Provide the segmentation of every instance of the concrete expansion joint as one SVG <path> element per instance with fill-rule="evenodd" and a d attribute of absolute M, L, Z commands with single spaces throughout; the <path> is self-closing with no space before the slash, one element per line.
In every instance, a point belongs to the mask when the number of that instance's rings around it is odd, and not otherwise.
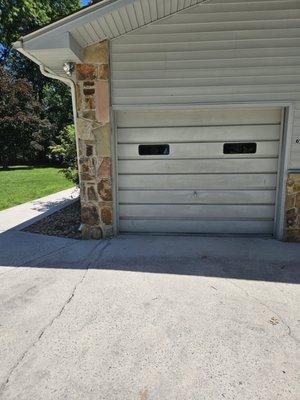
<path fill-rule="evenodd" d="M 244 293 L 246 296 L 255 301 L 260 305 L 264 307 L 271 313 L 278 318 L 278 320 L 282 322 L 283 325 L 286 329 L 286 333 L 296 344 L 300 344 L 300 340 L 296 337 L 294 336 L 290 327 L 287 322 L 283 319 L 281 315 L 279 314 L 266 304 L 256 297 L 252 295 L 250 295 L 248 291 L 237 284 L 231 280 L 229 280 L 230 283 Z"/>
<path fill-rule="evenodd" d="M 10 382 L 12 376 L 15 371 L 20 365 L 32 349 L 37 345 L 44 335 L 48 329 L 49 329 L 53 326 L 54 322 L 60 318 L 64 312 L 66 308 L 72 301 L 79 287 L 84 281 L 93 262 L 94 261 L 93 256 L 96 251 L 103 243 L 102 241 L 98 242 L 91 252 L 91 260 L 88 264 L 79 280 L 74 286 L 71 293 L 68 298 L 58 312 L 51 320 L 42 330 L 35 341 L 26 349 L 11 369 L 6 379 L 0 386 L 0 396 L 6 389 Z M 99 256 L 100 258 L 104 252 L 110 244 L 109 239 L 107 241 L 101 250 Z M 60 250 L 71 246 L 75 244 L 73 242 L 71 245 L 65 246 L 60 249 Z M 47 255 L 53 254 L 52 252 Z"/>

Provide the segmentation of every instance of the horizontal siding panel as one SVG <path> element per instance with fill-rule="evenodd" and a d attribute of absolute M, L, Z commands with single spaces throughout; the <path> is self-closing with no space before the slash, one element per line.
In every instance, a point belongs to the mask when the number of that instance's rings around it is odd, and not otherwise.
<path fill-rule="evenodd" d="M 247 11 L 266 10 L 270 11 L 275 10 L 279 10 L 300 9 L 299 0 L 281 0 L 273 1 L 275 0 L 267 1 L 255 1 L 223 2 L 218 2 L 213 1 L 204 3 L 201 7 L 197 7 L 184 10 L 181 14 L 213 13 L 218 12 L 236 12 L 237 10 L 242 11 Z"/>
<path fill-rule="evenodd" d="M 274 29 L 296 28 L 300 28 L 300 22 L 298 18 L 291 19 L 285 20 L 286 19 L 268 20 L 238 21 L 231 21 L 230 19 L 226 22 L 210 22 L 192 23 L 167 25 L 169 24 L 163 25 L 159 23 L 150 25 L 138 32 L 141 34 L 172 34 L 190 33 L 195 32 L 193 33 L 224 31 L 247 30 Z M 133 33 L 137 35 L 138 31 Z"/>
<path fill-rule="evenodd" d="M 216 191 L 210 190 L 197 190 L 195 197 L 195 192 L 190 190 L 167 190 L 119 190 L 119 200 L 120 204 L 126 203 L 129 204 L 180 204 L 215 204 L 219 205 L 226 204 L 275 204 L 276 191 L 272 190 L 257 190 L 253 191 L 249 190 L 244 190 L 240 191 L 232 190 L 227 191 L 223 190 Z"/>
<path fill-rule="evenodd" d="M 166 156 L 147 156 L 147 158 L 154 158 L 158 159 L 167 158 L 171 159 L 180 158 L 197 158 L 201 157 L 212 158 L 230 158 L 239 157 L 243 158 L 249 157 L 253 158 L 262 157 L 277 157 L 279 145 L 278 141 L 273 142 L 257 142 L 257 150 L 255 154 L 231 155 L 223 155 L 223 146 L 224 142 L 208 143 L 194 143 L 190 146 L 179 143 L 170 143 L 170 155 Z M 118 149 L 119 159 L 132 159 L 137 158 L 142 159 L 138 152 L 138 144 L 119 144 Z"/>
<path fill-rule="evenodd" d="M 185 78 L 183 81 L 182 77 L 174 79 L 169 78 L 165 79 L 153 79 L 149 80 L 141 79 L 133 79 L 131 82 L 131 89 L 144 89 L 151 88 L 153 89 L 158 88 L 162 90 L 166 88 L 171 88 L 202 87 L 201 88 L 208 86 L 235 86 L 239 84 L 243 87 L 247 85 L 255 86 L 256 85 L 273 85 L 277 82 L 274 76 L 238 76 L 234 77 L 223 77 L 201 78 Z M 300 85 L 300 75 L 283 76 L 279 75 L 276 78 L 280 79 L 281 85 Z M 119 89 L 124 89 L 128 90 L 128 81 L 126 80 L 117 82 Z"/>
<path fill-rule="evenodd" d="M 207 173 L 234 173 L 237 171 L 240 173 L 277 173 L 278 161 L 275 157 L 274 159 L 258 159 L 254 161 L 251 159 L 214 159 L 214 161 L 201 159 L 188 161 L 184 160 L 121 160 L 119 162 L 119 168 L 120 174 L 178 174 L 200 174 L 204 171 Z"/>
<path fill-rule="evenodd" d="M 218 207 L 214 205 L 199 205 L 195 204 L 191 205 L 142 205 L 136 204 L 134 205 L 120 205 L 119 209 L 120 217 L 131 218 L 149 218 L 154 219 L 161 218 L 168 219 L 166 218 L 175 219 L 183 218 L 226 219 L 224 220 L 233 219 L 245 219 L 249 220 L 258 219 L 268 219 L 272 220 L 274 217 L 274 206 L 268 205 L 222 205 L 222 207 Z"/>
<path fill-rule="evenodd" d="M 300 91 L 292 93 L 268 92 L 258 94 L 256 93 L 252 93 L 234 94 L 236 93 L 205 95 L 202 96 L 198 95 L 184 95 L 156 96 L 142 96 L 120 97 L 119 96 L 118 105 L 147 104 L 147 105 L 166 104 L 186 104 L 193 103 L 212 104 L 220 102 L 236 103 L 243 102 L 262 102 L 279 101 L 286 102 L 297 101 L 300 97 Z"/>
<path fill-rule="evenodd" d="M 293 157 L 290 161 L 289 167 L 292 171 L 292 169 L 297 170 L 299 170 L 300 167 L 299 158 L 297 159 L 293 159 Z"/>
<path fill-rule="evenodd" d="M 211 0 L 211 4 L 222 4 L 226 3 L 235 4 L 239 5 L 245 3 L 251 3 L 251 2 L 255 3 L 259 3 L 263 2 L 268 3 L 268 2 L 272 2 L 275 0 Z M 276 0 L 278 1 L 280 0 Z"/>
<path fill-rule="evenodd" d="M 139 220 L 127 220 L 121 219 L 119 225 L 120 231 L 125 233 L 129 232 L 158 233 L 174 233 L 197 234 L 201 233 L 208 234 L 228 234 L 237 235 L 242 234 L 247 235 L 270 235 L 273 230 L 273 221 L 202 221 L 180 220 L 166 220 L 160 219 L 159 221 L 143 219 Z"/>
<path fill-rule="evenodd" d="M 270 93 L 281 93 L 283 94 L 293 92 L 294 94 L 300 92 L 300 84 L 292 84 L 254 85 L 242 85 L 228 86 L 223 84 L 218 86 L 212 85 L 211 86 L 191 87 L 187 86 L 183 87 L 176 87 L 144 88 L 116 89 L 112 92 L 115 96 L 126 97 L 137 97 L 141 95 L 143 97 L 147 96 L 151 97 L 164 96 L 191 96 L 195 95 L 202 96 L 206 95 L 213 96 L 211 95 L 242 94 L 257 94 L 255 95 Z"/>
<path fill-rule="evenodd" d="M 133 63 L 149 61 L 175 61 L 186 60 L 184 61 L 205 59 L 209 60 L 226 58 L 227 59 L 233 58 L 270 57 L 280 57 L 299 56 L 299 47 L 290 47 L 286 46 L 282 47 L 251 48 L 247 49 L 243 48 L 232 48 L 217 50 L 187 51 L 168 52 L 138 53 L 113 54 L 112 58 L 112 62 L 133 62 Z"/>
<path fill-rule="evenodd" d="M 300 147 L 299 143 L 295 143 L 292 145 L 291 156 L 291 161 L 293 164 L 293 168 L 295 168 L 299 169 L 300 167 Z M 299 134 L 299 138 L 300 140 L 300 136 Z"/>
<path fill-rule="evenodd" d="M 300 110 L 296 109 L 295 111 L 294 118 L 294 125 L 296 129 L 294 129 L 299 132 L 300 129 L 297 129 L 298 127 L 300 128 Z"/>
<path fill-rule="evenodd" d="M 160 26 L 164 25 L 173 24 L 188 24 L 205 22 L 244 21 L 242 22 L 253 21 L 259 21 L 273 20 L 284 19 L 284 20 L 300 18 L 300 8 L 299 3 L 297 8 L 284 10 L 273 10 L 250 11 L 252 12 L 244 11 L 219 12 L 209 13 L 202 12 L 196 13 L 181 13 L 165 19 L 159 23 Z"/>
<path fill-rule="evenodd" d="M 170 189 L 188 189 L 193 190 L 202 189 L 212 189 L 216 190 L 229 189 L 244 189 L 248 190 L 253 189 L 276 189 L 276 174 L 244 174 L 224 175 L 220 174 L 212 175 L 208 174 L 202 175 L 197 175 L 133 175 L 119 175 L 119 185 L 120 189 L 160 189 L 163 187 Z"/>
<path fill-rule="evenodd" d="M 294 132 L 292 139 L 291 161 L 293 164 L 293 168 L 295 168 L 300 169 L 300 129 L 295 129 Z"/>
<path fill-rule="evenodd" d="M 239 5 L 245 3 L 259 3 L 263 2 L 268 3 L 268 2 L 272 2 L 275 0 L 211 0 L 212 3 L 210 4 L 222 4 L 226 3 L 235 4 Z M 280 0 L 276 0 L 278 1 Z"/>
<path fill-rule="evenodd" d="M 138 111 L 133 112 L 127 111 L 118 111 L 118 128 L 132 128 L 137 127 L 141 128 L 158 127 L 180 127 L 195 126 L 199 129 L 199 126 L 231 126 L 249 125 L 253 124 L 257 125 L 264 124 L 281 124 L 281 108 L 240 108 L 236 107 L 233 112 L 230 108 L 221 109 L 215 108 L 206 108 L 198 110 L 166 110 L 156 111 L 154 117 L 152 112 Z"/>
<path fill-rule="evenodd" d="M 294 66 L 282 66 L 268 67 L 267 72 L 265 67 L 247 67 L 239 68 L 229 67 L 231 68 L 201 69 L 191 69 L 155 70 L 127 71 L 115 70 L 113 73 L 114 84 L 121 88 L 125 84 L 132 86 L 136 80 L 143 80 L 147 85 L 147 82 L 151 83 L 153 80 L 160 79 L 160 80 L 167 79 L 169 80 L 174 79 L 180 79 L 183 85 L 185 80 L 189 80 L 193 78 L 221 78 L 223 79 L 227 77 L 239 78 L 260 77 L 258 78 L 265 77 L 272 78 L 274 83 L 276 78 L 279 79 L 282 77 L 287 78 L 290 76 L 300 76 L 300 67 L 296 65 Z"/>
<path fill-rule="evenodd" d="M 244 125 L 224 126 L 195 127 L 188 127 L 154 128 L 122 128 L 118 129 L 118 143 L 152 143 L 159 142 L 163 139 L 166 143 L 171 142 L 173 143 L 178 142 L 204 142 L 223 141 L 226 137 L 226 141 L 240 141 L 242 136 L 243 141 L 269 140 L 268 141 L 280 140 L 280 125 Z"/>
<path fill-rule="evenodd" d="M 273 65 L 282 66 L 300 66 L 300 57 L 290 57 L 279 57 L 241 58 L 238 57 L 234 59 L 223 59 L 221 64 L 219 59 L 201 60 L 179 61 L 168 61 L 138 62 L 140 63 L 129 62 L 115 63 L 113 69 L 113 75 L 115 71 L 148 71 L 149 69 L 156 70 L 164 70 L 165 72 L 175 70 L 190 70 L 211 68 L 220 71 L 220 68 L 231 68 L 258 67 L 268 68 Z M 113 76 L 113 88 L 117 88 L 117 82 L 114 81 L 114 74 Z M 188 73 L 182 77 L 189 77 Z M 128 86 L 130 89 L 130 82 L 128 82 Z"/>
<path fill-rule="evenodd" d="M 155 43 L 158 45 L 175 43 L 173 44 L 181 45 L 189 43 L 198 43 L 204 41 L 215 41 L 256 39 L 281 38 L 299 38 L 300 34 L 299 35 L 300 28 L 281 29 L 277 28 L 273 29 L 250 30 L 224 31 L 207 32 L 195 33 L 189 33 L 183 32 L 179 34 L 176 33 L 172 34 L 143 34 L 138 31 L 133 34 L 130 34 L 118 39 L 117 41 L 112 41 L 111 48 L 113 52 L 123 52 L 135 45 L 140 46 L 145 46 L 146 49 Z"/>
<path fill-rule="evenodd" d="M 192 42 L 183 42 L 185 55 L 188 52 L 195 52 L 207 50 L 221 50 L 242 49 L 274 48 L 287 47 L 298 47 L 300 42 L 300 37 L 293 37 L 283 38 L 279 37 L 273 38 L 242 39 L 226 40 L 215 40 Z M 152 60 L 156 58 L 153 56 L 159 53 L 164 56 L 172 51 L 177 59 L 178 43 L 166 43 L 161 42 L 153 44 L 143 44 L 122 46 L 116 50 L 119 56 L 114 57 L 114 61 L 126 61 L 132 55 L 139 60 L 139 56 L 142 57 L 148 55 L 148 53 Z"/>

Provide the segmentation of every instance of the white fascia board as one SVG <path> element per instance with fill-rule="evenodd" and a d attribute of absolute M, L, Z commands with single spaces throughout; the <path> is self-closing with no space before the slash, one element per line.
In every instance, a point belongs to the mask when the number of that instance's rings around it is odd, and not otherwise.
<path fill-rule="evenodd" d="M 60 20 L 45 27 L 25 36 L 21 38 L 24 44 L 29 42 L 37 38 L 41 38 L 47 36 L 52 40 L 53 36 L 57 36 L 62 35 L 65 31 L 70 32 L 77 27 L 88 23 L 94 20 L 110 13 L 120 8 L 128 5 L 135 2 L 137 0 L 107 0 L 96 4 Z"/>
<path fill-rule="evenodd" d="M 66 36 L 68 37 L 69 49 L 74 55 L 76 57 L 78 62 L 83 62 L 84 60 L 84 49 L 76 40 L 72 35 L 70 32 L 66 32 Z"/>
<path fill-rule="evenodd" d="M 38 37 L 30 41 L 23 43 L 23 46 L 27 51 L 32 52 L 42 50 L 63 50 L 65 49 L 72 53 L 78 62 L 82 62 L 84 57 L 84 50 L 80 44 L 75 39 L 70 32 L 64 32 L 60 35 L 56 34 L 55 36 L 51 36 L 51 40 L 47 37 Z"/>
<path fill-rule="evenodd" d="M 14 43 L 14 47 L 17 51 L 21 53 L 33 61 L 37 64 L 41 66 L 41 65 L 51 70 L 56 69 L 54 70 L 62 71 L 63 63 L 69 62 L 82 63 L 84 59 L 84 50 L 75 40 L 69 33 L 66 33 L 66 37 L 64 42 L 62 45 L 58 40 L 56 48 L 51 48 L 51 46 L 39 49 L 33 48 L 29 49 L 27 45 L 24 45 L 22 41 L 18 41 Z"/>

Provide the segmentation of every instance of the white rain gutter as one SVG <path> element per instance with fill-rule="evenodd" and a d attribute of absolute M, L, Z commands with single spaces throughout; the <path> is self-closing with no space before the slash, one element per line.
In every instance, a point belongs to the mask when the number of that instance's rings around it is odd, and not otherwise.
<path fill-rule="evenodd" d="M 67 30 L 70 31 L 74 27 L 73 25 L 80 21 L 81 26 L 82 25 L 89 22 L 93 18 L 98 17 L 98 18 L 115 11 L 122 6 L 130 5 L 137 0 L 102 0 L 102 1 L 89 6 L 82 9 L 76 12 L 46 26 L 26 35 L 22 38 L 26 42 L 30 40 L 43 35 L 53 30 L 59 29 L 67 25 L 68 25 Z"/>
<path fill-rule="evenodd" d="M 36 64 L 38 65 L 42 74 L 43 75 L 51 79 L 54 79 L 62 82 L 70 87 L 71 89 L 72 104 L 74 124 L 75 128 L 76 146 L 77 156 L 78 168 L 79 172 L 79 143 L 77 131 L 78 126 L 77 121 L 77 114 L 76 91 L 76 87 L 74 81 L 70 78 L 62 77 L 56 74 L 48 68 L 43 65 L 39 60 L 27 51 L 24 48 L 23 40 L 21 39 L 12 45 L 16 50 L 24 55 Z M 79 176 L 79 182 L 80 180 L 80 174 Z"/>

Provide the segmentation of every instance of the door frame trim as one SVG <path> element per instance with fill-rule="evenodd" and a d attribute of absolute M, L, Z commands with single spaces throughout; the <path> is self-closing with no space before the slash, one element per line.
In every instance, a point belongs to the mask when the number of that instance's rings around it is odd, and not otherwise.
<path fill-rule="evenodd" d="M 113 193 L 114 215 L 114 234 L 119 235 L 119 198 L 118 177 L 119 173 L 118 168 L 117 117 L 117 111 L 147 111 L 170 110 L 192 110 L 212 108 L 272 108 L 277 107 L 282 108 L 283 112 L 282 128 L 278 158 L 278 169 L 275 211 L 273 235 L 275 239 L 283 240 L 284 236 L 285 214 L 286 183 L 289 169 L 295 108 L 293 102 L 288 102 L 272 101 L 274 102 L 225 103 L 215 103 L 171 104 L 159 104 L 123 105 L 112 105 L 111 109 L 112 117 L 112 146 L 113 176 Z"/>

